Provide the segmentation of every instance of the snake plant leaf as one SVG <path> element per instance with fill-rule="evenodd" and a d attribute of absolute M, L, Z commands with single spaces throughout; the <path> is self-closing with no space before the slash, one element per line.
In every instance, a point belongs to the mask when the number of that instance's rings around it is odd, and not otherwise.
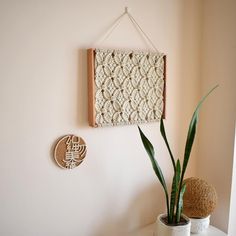
<path fill-rule="evenodd" d="M 184 158 L 182 176 L 182 180 L 185 173 L 188 163 L 190 155 L 195 137 L 197 124 L 198 121 L 199 111 L 203 103 L 206 99 L 219 85 L 217 85 L 211 89 L 200 101 L 197 106 L 194 112 L 191 120 L 189 126 L 187 138 L 185 147 Z"/>
<path fill-rule="evenodd" d="M 164 125 L 163 118 L 161 118 L 160 123 L 160 131 L 162 136 L 164 140 L 170 155 L 172 163 L 174 170 L 174 172 L 176 168 L 175 164 L 175 161 L 172 153 L 167 139 Z"/>
<path fill-rule="evenodd" d="M 197 123 L 198 123 L 199 111 L 202 105 L 205 100 L 219 85 L 216 85 L 201 99 L 196 108 L 194 112 L 191 120 L 189 126 L 186 143 L 185 147 L 184 158 L 182 168 L 182 170 L 180 182 L 180 186 L 182 186 L 183 180 L 188 163 L 190 155 L 192 148 L 193 143 L 195 138 Z M 180 215 L 182 210 L 180 207 L 181 207 L 181 204 L 178 204 L 181 200 L 181 191 L 179 191 L 177 201 L 177 203 L 176 215 L 178 215 L 178 220 L 180 219 Z"/>
<path fill-rule="evenodd" d="M 195 138 L 196 130 L 197 122 L 198 124 L 199 111 L 201 107 L 201 106 L 205 100 L 219 85 L 216 85 L 201 99 L 196 108 L 194 112 L 190 123 L 186 141 L 184 157 L 183 166 L 181 178 L 181 182 L 182 182 L 187 166 L 192 148 L 193 143 Z"/>
<path fill-rule="evenodd" d="M 186 184 L 184 183 L 182 187 L 181 186 L 179 201 L 177 202 L 178 206 L 177 205 L 176 219 L 176 223 L 179 223 L 180 221 L 180 219 L 183 207 L 183 196 L 185 192 L 186 188 Z"/>
<path fill-rule="evenodd" d="M 167 188 L 165 180 L 161 169 L 154 156 L 155 156 L 155 154 L 153 146 L 146 136 L 144 134 L 139 126 L 138 127 L 142 142 L 147 153 L 151 161 L 152 165 L 153 168 L 155 173 L 164 189 L 167 193 Z"/>
<path fill-rule="evenodd" d="M 151 161 L 153 169 L 161 184 L 163 188 L 165 193 L 166 203 L 168 219 L 168 221 L 170 220 L 169 217 L 170 216 L 169 211 L 169 199 L 168 192 L 165 180 L 161 169 L 154 156 L 155 156 L 155 154 L 153 146 L 146 136 L 144 134 L 139 126 L 138 127 L 142 142 L 147 153 Z"/>
<path fill-rule="evenodd" d="M 173 223 L 174 219 L 174 213 L 175 207 L 177 200 L 176 200 L 178 193 L 179 189 L 179 185 L 181 172 L 181 167 L 179 159 L 178 159 L 176 164 L 176 168 L 175 168 L 176 170 L 174 174 L 174 176 L 172 182 L 171 194 L 170 207 L 170 222 L 168 223 Z"/>

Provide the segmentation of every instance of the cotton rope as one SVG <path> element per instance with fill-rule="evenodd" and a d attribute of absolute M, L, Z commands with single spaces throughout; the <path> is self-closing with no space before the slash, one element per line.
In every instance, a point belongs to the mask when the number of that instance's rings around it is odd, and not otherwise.
<path fill-rule="evenodd" d="M 137 30 L 140 35 L 145 39 L 145 43 L 147 41 L 152 48 L 157 52 L 159 52 L 152 41 L 147 35 L 142 28 L 135 19 L 129 12 L 127 7 L 125 7 L 125 12 L 118 17 L 108 29 L 107 31 L 102 38 L 101 37 L 98 41 L 94 43 L 93 47 L 98 47 L 109 38 L 109 37 L 120 24 L 124 16 L 127 15 L 129 19 L 134 26 Z"/>

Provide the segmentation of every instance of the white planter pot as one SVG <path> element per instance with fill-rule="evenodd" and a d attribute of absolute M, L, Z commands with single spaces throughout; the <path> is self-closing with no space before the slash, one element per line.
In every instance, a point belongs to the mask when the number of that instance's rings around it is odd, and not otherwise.
<path fill-rule="evenodd" d="M 165 216 L 166 216 L 166 214 L 162 214 L 157 217 L 156 225 L 155 236 L 190 236 L 190 228 L 191 224 L 190 219 L 186 216 L 182 215 L 187 221 L 188 223 L 184 225 L 172 226 L 167 225 L 161 221 L 161 218 Z"/>
<path fill-rule="evenodd" d="M 190 218 L 191 224 L 191 233 L 197 234 L 200 233 L 204 232 L 209 226 L 210 220 L 210 216 L 207 216 L 209 217 L 198 219 L 194 218 Z"/>

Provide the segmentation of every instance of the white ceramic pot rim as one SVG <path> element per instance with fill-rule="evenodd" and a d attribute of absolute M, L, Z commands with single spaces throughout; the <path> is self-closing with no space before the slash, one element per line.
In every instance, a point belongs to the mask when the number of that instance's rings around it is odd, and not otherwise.
<path fill-rule="evenodd" d="M 178 228 L 182 230 L 182 228 L 184 228 L 188 227 L 191 223 L 190 218 L 189 219 L 186 215 L 182 214 L 181 216 L 188 222 L 186 224 L 178 225 L 170 225 L 166 224 L 163 222 L 162 222 L 161 218 L 163 218 L 167 216 L 167 214 L 160 214 L 159 216 L 158 214 L 157 221 L 159 221 L 160 224 L 166 227 L 172 228 L 176 228 L 174 229 Z"/>
<path fill-rule="evenodd" d="M 206 221 L 210 219 L 210 214 L 209 216 L 202 218 L 190 218 L 191 222 L 201 222 Z"/>

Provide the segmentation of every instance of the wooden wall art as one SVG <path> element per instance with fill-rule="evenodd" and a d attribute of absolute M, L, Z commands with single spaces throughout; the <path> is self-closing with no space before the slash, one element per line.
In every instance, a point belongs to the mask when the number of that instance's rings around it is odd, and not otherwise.
<path fill-rule="evenodd" d="M 57 143 L 54 150 L 54 157 L 57 164 L 62 168 L 68 169 L 72 169 L 80 165 L 85 157 L 86 155 L 86 145 L 84 140 L 80 137 L 73 135 L 67 135 L 63 137 L 57 142 Z"/>
<path fill-rule="evenodd" d="M 166 57 L 163 53 L 155 52 L 129 51 L 99 49 L 87 49 L 88 63 L 88 109 L 89 125 L 93 127 L 141 123 L 146 122 L 159 121 L 162 115 L 165 116 L 165 91 L 166 69 Z"/>

